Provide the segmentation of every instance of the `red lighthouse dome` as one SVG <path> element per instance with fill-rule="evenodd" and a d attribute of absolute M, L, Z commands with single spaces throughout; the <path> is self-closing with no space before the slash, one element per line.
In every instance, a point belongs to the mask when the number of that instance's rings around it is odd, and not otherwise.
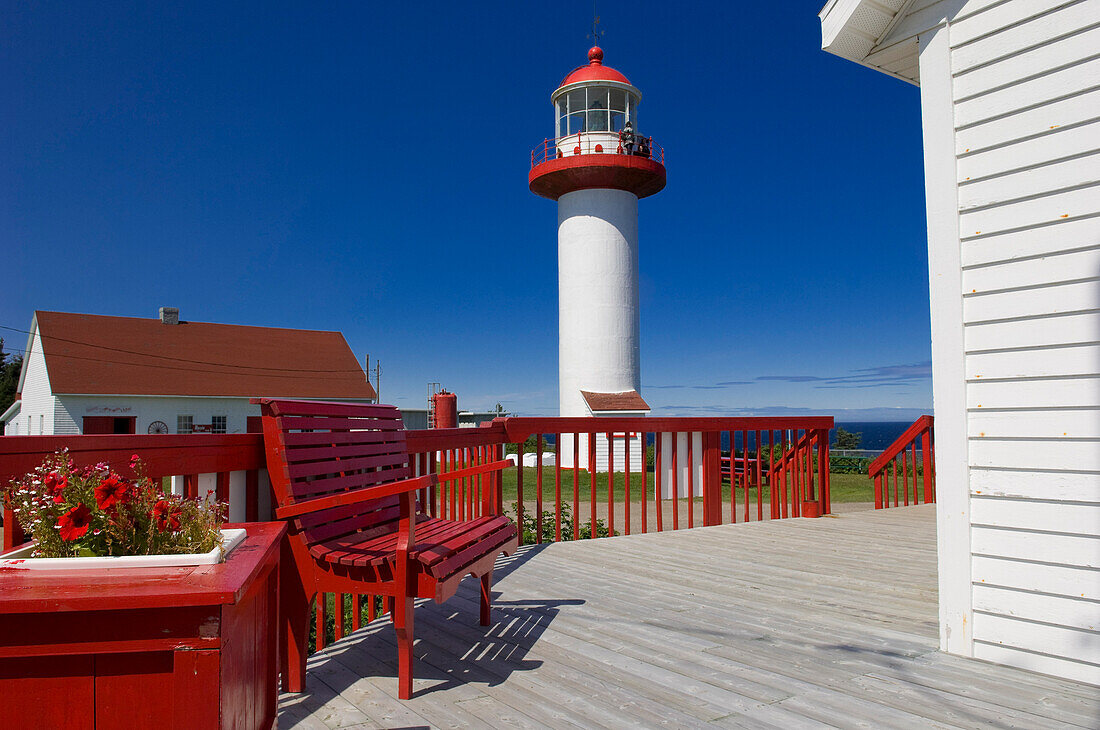
<path fill-rule="evenodd" d="M 602 64 L 604 53 L 597 45 L 588 51 L 589 63 L 578 67 L 568 74 L 559 86 L 563 87 L 574 83 L 592 81 L 611 81 L 629 85 L 630 83 L 626 77 L 618 71 Z"/>
<path fill-rule="evenodd" d="M 569 73 L 552 95 L 551 100 L 555 110 L 555 134 L 532 152 L 529 186 L 533 193 L 555 200 L 567 193 L 583 189 L 609 188 L 628 191 L 640 198 L 657 193 L 666 185 L 663 149 L 641 133 L 638 122 L 638 108 L 642 95 L 621 72 L 603 64 L 604 52 L 597 46 L 588 51 L 589 63 L 578 67 Z"/>

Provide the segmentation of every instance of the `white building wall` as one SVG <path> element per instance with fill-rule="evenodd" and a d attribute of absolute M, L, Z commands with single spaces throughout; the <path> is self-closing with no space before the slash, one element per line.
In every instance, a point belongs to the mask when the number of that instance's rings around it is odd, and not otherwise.
<path fill-rule="evenodd" d="M 915 0 L 905 3 L 830 1 L 822 11 L 823 48 L 921 86 L 928 224 L 933 373 L 937 451 L 937 535 L 939 552 L 941 647 L 949 651 L 1100 685 L 1100 408 L 1100 54 L 1100 0 Z"/>
<path fill-rule="evenodd" d="M 940 540 L 941 608 L 945 649 L 1100 685 L 1100 578 L 1100 370 L 1100 58 L 1100 2 L 1009 2 L 978 1 L 931 4 L 950 11 L 950 22 L 919 34 L 929 220 Z M 944 210 L 944 185 L 949 187 L 955 209 Z"/>
<path fill-rule="evenodd" d="M 19 425 L 18 434 L 23 435 L 48 435 L 53 434 L 55 401 L 50 389 L 47 369 L 40 336 L 36 327 L 25 360 L 22 387 L 22 403 L 19 416 Z"/>
<path fill-rule="evenodd" d="M 176 434 L 178 415 L 192 415 L 194 424 L 210 424 L 214 415 L 227 417 L 226 433 L 247 433 L 247 416 L 260 416 L 259 405 L 251 405 L 246 398 L 155 396 L 84 396 L 62 395 L 57 397 L 59 418 L 57 424 L 70 423 L 81 430 L 84 416 L 136 417 L 135 428 L 137 434 L 146 434 L 150 425 L 157 420 L 167 424 L 169 433 Z"/>

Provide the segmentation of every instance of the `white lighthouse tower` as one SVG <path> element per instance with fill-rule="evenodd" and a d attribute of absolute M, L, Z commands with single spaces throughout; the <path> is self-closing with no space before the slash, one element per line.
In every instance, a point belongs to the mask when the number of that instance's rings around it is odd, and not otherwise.
<path fill-rule="evenodd" d="M 637 118 L 641 94 L 622 73 L 603 64 L 603 50 L 594 46 L 588 53 L 589 63 L 570 72 L 550 97 L 555 111 L 555 136 L 533 152 L 529 183 L 533 193 L 558 201 L 559 333 L 559 416 L 645 416 L 650 409 L 640 394 L 638 259 L 638 200 L 664 189 L 666 177 L 662 150 L 643 134 Z M 614 464 L 620 470 L 624 461 L 621 451 L 630 443 L 632 469 L 642 469 L 641 435 L 620 434 Z M 561 450 L 563 465 L 573 465 L 572 438 L 563 438 Z M 596 449 L 599 470 L 606 469 L 607 448 L 601 437 Z M 587 467 L 588 447 L 586 440 L 580 444 L 580 463 Z M 633 132 L 633 141 L 621 133 L 625 128 Z"/>

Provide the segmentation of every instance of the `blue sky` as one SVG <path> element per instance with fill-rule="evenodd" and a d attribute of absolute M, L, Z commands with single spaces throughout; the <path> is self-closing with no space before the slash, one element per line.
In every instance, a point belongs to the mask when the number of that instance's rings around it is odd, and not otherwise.
<path fill-rule="evenodd" d="M 5 269 L 0 325 L 25 329 L 35 309 L 153 317 L 159 305 L 179 306 L 182 319 L 343 331 L 356 354 L 382 360 L 382 400 L 422 408 L 427 382 L 438 381 L 459 394 L 461 408 L 504 407 L 527 416 L 557 414 L 556 206 L 526 189 L 530 150 L 554 131 L 549 95 L 569 70 L 585 61 L 592 5 L 571 0 L 553 6 L 500 2 L 458 3 L 23 3 L 4 0 L 0 84 L 0 239 Z M 779 3 L 602 3 L 604 62 L 624 72 L 643 93 L 639 128 L 667 149 L 668 188 L 640 204 L 643 393 L 659 415 L 830 413 L 842 420 L 903 420 L 932 407 L 919 89 L 821 52 L 817 1 Z M 7 347 L 22 348 L 24 335 L 6 332 Z"/>

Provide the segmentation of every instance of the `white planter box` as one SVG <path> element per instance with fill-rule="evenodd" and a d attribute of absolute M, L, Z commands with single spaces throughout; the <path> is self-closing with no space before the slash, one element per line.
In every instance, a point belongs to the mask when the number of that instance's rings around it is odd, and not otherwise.
<path fill-rule="evenodd" d="M 32 558 L 33 544 L 9 552 L 0 557 L 0 570 L 75 570 L 86 569 L 174 567 L 218 564 L 246 537 L 246 529 L 223 529 L 222 534 L 222 545 L 217 547 L 206 553 L 159 555 L 53 558 Z"/>

